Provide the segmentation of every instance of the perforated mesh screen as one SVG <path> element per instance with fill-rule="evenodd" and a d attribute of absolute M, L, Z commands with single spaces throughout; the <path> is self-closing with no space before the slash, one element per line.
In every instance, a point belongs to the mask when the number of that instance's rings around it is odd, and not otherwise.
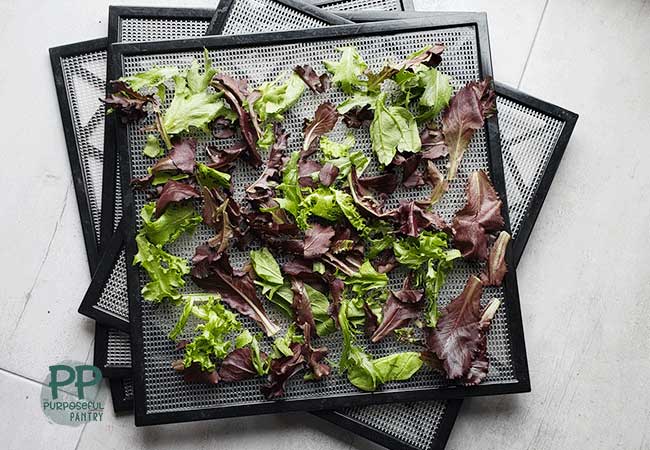
<path fill-rule="evenodd" d="M 233 35 L 247 33 L 255 33 L 302 29 L 323 27 L 328 25 L 327 23 L 311 16 L 300 12 L 281 3 L 270 0 L 235 0 L 232 5 L 225 25 L 222 31 L 223 35 Z M 249 20 L 251 15 L 255 17 L 254 21 Z"/>
<path fill-rule="evenodd" d="M 240 77 L 248 77 L 253 86 L 274 78 L 298 63 L 306 63 L 323 72 L 322 59 L 337 59 L 336 47 L 354 45 L 363 54 L 370 66 L 378 71 L 387 58 L 397 61 L 428 44 L 436 42 L 445 43 L 447 50 L 441 70 L 451 75 L 457 88 L 479 77 L 476 35 L 473 27 L 467 26 L 434 31 L 403 33 L 391 36 L 367 38 L 339 39 L 323 43 L 314 42 L 212 51 L 211 56 L 225 73 Z M 145 364 L 146 408 L 150 413 L 264 401 L 259 388 L 262 381 L 258 379 L 245 382 L 208 387 L 186 384 L 170 367 L 170 362 L 180 356 L 166 335 L 177 319 L 178 309 L 168 305 L 154 306 L 147 302 L 141 302 L 143 314 L 143 329 Z M 487 169 L 487 153 L 484 134 L 481 130 L 474 138 L 464 160 L 459 177 L 452 184 L 438 212 L 448 220 L 465 203 L 464 188 L 469 174 L 478 169 Z M 486 382 L 513 381 L 513 375 L 504 306 L 498 313 L 490 334 L 488 347 L 493 364 Z M 289 383 L 287 398 L 314 398 L 358 392 L 344 377 L 333 376 L 323 382 L 309 384 L 297 379 Z M 202 55 L 196 52 L 141 56 L 127 56 L 123 58 L 124 75 L 129 75 L 152 67 L 173 65 L 184 66 Z M 306 93 L 302 101 L 285 115 L 284 125 L 293 136 L 300 137 L 303 119 L 310 116 L 326 97 Z M 140 153 L 147 137 L 141 125 L 128 130 L 134 177 L 144 176 L 152 162 Z M 463 263 L 450 275 L 441 295 L 443 305 L 460 292 L 469 275 L 479 271 L 479 266 Z M 400 391 L 442 386 L 447 383 L 431 371 L 422 371 L 407 382 L 391 383 L 384 387 L 384 391 Z M 213 233 L 206 227 L 201 227 L 191 236 L 184 236 L 168 248 L 171 253 L 188 258 L 192 256 L 196 245 L 209 239 Z M 243 189 L 255 180 L 260 173 L 241 163 L 233 174 L 235 198 L 243 196 Z M 412 350 L 390 338 L 369 347 L 375 356 L 383 356 L 396 351 Z M 340 348 L 340 336 L 321 340 L 330 348 L 332 359 L 338 360 Z M 358 130 L 357 135 L 357 149 L 370 149 L 370 143 L 367 130 Z M 232 143 L 221 141 L 209 141 L 202 138 L 197 157 L 204 160 L 204 146 L 209 143 L 222 147 Z M 241 266 L 248 258 L 248 253 L 235 251 L 230 254 L 234 266 Z M 484 293 L 485 298 L 503 298 L 501 288 L 490 288 Z M 405 190 L 397 193 L 396 198 L 412 198 L 423 193 Z M 135 193 L 136 211 L 147 202 L 143 194 Z M 347 130 L 342 126 L 332 133 L 333 139 L 343 139 Z M 273 318 L 285 328 L 289 323 L 278 313 L 271 311 Z M 343 100 L 342 94 L 335 90 L 328 98 L 337 104 Z M 301 142 L 294 137 L 289 150 L 295 150 Z M 141 274 L 141 284 L 146 283 L 146 274 Z"/>
<path fill-rule="evenodd" d="M 119 42 L 143 42 L 157 40 L 179 39 L 182 38 L 204 36 L 209 22 L 204 19 L 169 19 L 147 18 L 123 18 L 120 22 L 120 37 Z"/>
<path fill-rule="evenodd" d="M 101 206 L 103 160 L 104 116 L 105 109 L 98 99 L 103 96 L 106 76 L 106 51 L 101 51 L 79 55 L 61 58 L 61 63 L 72 119 L 77 149 L 82 168 L 96 239 L 99 245 Z"/>
<path fill-rule="evenodd" d="M 101 294 L 95 307 L 108 312 L 112 313 L 128 322 L 129 317 L 128 302 L 128 294 L 126 282 L 126 262 L 124 249 L 119 255 L 109 278 Z"/>
<path fill-rule="evenodd" d="M 128 334 L 120 331 L 111 329 L 108 333 L 108 345 L 111 350 L 107 355 L 106 363 L 106 367 L 117 368 L 131 368 L 130 338 Z"/>
<path fill-rule="evenodd" d="M 366 10 L 373 11 L 371 10 L 388 11 L 401 11 L 402 8 L 399 0 L 342 0 L 340 1 L 334 1 L 318 5 L 324 9 L 334 11 L 349 11 Z"/>
<path fill-rule="evenodd" d="M 513 237 L 518 232 L 549 161 L 564 126 L 563 122 L 540 112 L 500 96 L 497 100 L 499 123 L 507 123 L 508 127 L 500 129 L 507 193 Z"/>

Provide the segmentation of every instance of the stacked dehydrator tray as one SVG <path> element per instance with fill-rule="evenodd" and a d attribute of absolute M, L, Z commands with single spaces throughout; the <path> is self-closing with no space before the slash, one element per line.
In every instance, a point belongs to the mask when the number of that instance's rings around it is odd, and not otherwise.
<path fill-rule="evenodd" d="M 259 393 L 260 380 L 212 386 L 188 385 L 169 367 L 175 353 L 165 335 L 173 315 L 162 306 L 155 308 L 141 301 L 139 271 L 132 266 L 137 214 L 145 199 L 127 186 L 132 177 L 143 175 L 150 162 L 141 156 L 145 135 L 137 126 L 123 127 L 98 99 L 106 95 L 108 81 L 159 65 L 186 65 L 206 49 L 222 71 L 248 77 L 257 83 L 274 79 L 280 72 L 305 63 L 318 67 L 321 60 L 334 58 L 334 49 L 343 45 L 357 45 L 371 66 L 378 66 L 389 58 L 398 60 L 429 43 L 445 43 L 444 71 L 460 84 L 492 75 L 487 19 L 484 13 L 414 12 L 409 0 L 313 0 L 309 3 L 292 0 L 221 0 L 215 9 L 110 6 L 108 37 L 52 48 L 50 54 L 92 280 L 78 311 L 96 321 L 94 364 L 109 378 L 115 412 L 135 411 L 135 425 L 141 425 L 300 410 L 305 410 L 389 448 L 444 449 L 464 397 L 528 392 L 530 388 L 515 270 L 576 122 L 578 115 L 496 82 L 497 114 L 475 135 L 463 161 L 462 182 L 450 185 L 450 213 L 463 206 L 466 175 L 476 169 L 486 169 L 502 199 L 507 199 L 507 214 L 513 239 L 508 256 L 509 273 L 502 288 L 491 288 L 489 294 L 504 301 L 489 331 L 488 348 L 491 367 L 485 382 L 469 387 L 446 382 L 430 371 L 419 373 L 407 382 L 390 383 L 371 394 L 359 391 L 335 373 L 320 383 L 289 383 L 285 398 L 268 402 Z M 308 98 L 286 114 L 285 126 L 291 133 L 299 136 L 303 118 L 312 115 L 318 99 Z M 469 269 L 461 266 L 447 281 L 440 299 L 443 304 L 460 291 Z M 256 172 L 237 165 L 234 191 L 258 178 Z M 375 349 L 380 354 L 399 349 L 400 344 L 388 342 Z M 174 244 L 179 253 L 190 255 L 192 241 Z M 245 253 L 230 255 L 236 265 L 244 262 Z M 338 342 L 324 339 L 336 356 Z M 206 239 L 199 229 L 194 239 Z M 360 138 L 361 147 L 370 143 Z M 272 316 L 286 326 L 286 320 Z"/>

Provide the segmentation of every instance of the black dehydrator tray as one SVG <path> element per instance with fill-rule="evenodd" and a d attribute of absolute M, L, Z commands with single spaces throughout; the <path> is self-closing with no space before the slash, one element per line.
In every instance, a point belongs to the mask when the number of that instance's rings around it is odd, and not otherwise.
<path fill-rule="evenodd" d="M 143 280 L 137 267 L 129 266 L 127 272 L 130 307 L 132 354 L 134 374 L 136 425 L 306 409 L 311 410 L 400 401 L 499 394 L 528 391 L 529 387 L 515 272 L 510 270 L 502 288 L 486 289 L 485 298 L 501 298 L 505 302 L 495 318 L 488 342 L 492 363 L 486 382 L 471 388 L 450 383 L 431 371 L 422 371 L 406 382 L 387 384 L 382 390 L 372 393 L 360 393 L 342 377 L 335 375 L 320 383 L 289 383 L 286 396 L 280 401 L 264 401 L 260 391 L 261 379 L 210 387 L 185 384 L 169 365 L 178 355 L 165 335 L 175 321 L 178 311 L 171 305 L 154 306 L 139 299 Z M 344 26 L 291 32 L 188 39 L 172 41 L 113 45 L 113 57 L 109 63 L 114 78 L 147 69 L 155 65 L 186 65 L 194 58 L 200 58 L 205 47 L 222 70 L 234 76 L 247 76 L 253 85 L 269 80 L 300 63 L 307 63 L 322 71 L 321 60 L 335 58 L 335 48 L 342 45 L 356 45 L 375 69 L 391 56 L 397 61 L 429 43 L 442 42 L 448 47 L 441 69 L 452 76 L 457 89 L 468 81 L 491 76 L 491 69 L 485 15 L 469 14 L 462 22 L 428 18 Z M 447 220 L 464 204 L 464 190 L 468 174 L 479 168 L 489 169 L 495 187 L 504 200 L 506 196 L 496 118 L 475 136 L 466 155 L 460 176 L 453 183 L 437 211 Z M 129 189 L 130 179 L 145 175 L 150 162 L 140 155 L 146 137 L 138 125 L 118 129 L 117 146 L 120 150 L 120 170 L 122 178 L 124 216 L 128 221 L 126 228 L 126 260 L 130 261 L 135 253 L 136 213 L 145 203 L 145 196 Z M 285 127 L 294 135 L 299 135 L 302 119 L 311 115 L 323 98 L 308 95 L 286 115 Z M 452 273 L 441 297 L 443 305 L 460 291 L 469 274 L 477 272 L 479 267 L 463 262 Z M 210 230 L 199 227 L 194 236 L 183 238 L 170 246 L 170 252 L 190 258 L 196 245 L 209 237 Z M 260 175 L 242 165 L 234 170 L 235 196 Z M 394 341 L 373 346 L 373 354 L 379 356 L 407 348 Z M 335 337 L 321 340 L 330 350 L 332 358 L 337 359 L 340 343 Z M 232 252 L 231 257 L 235 266 L 241 266 L 247 258 L 247 253 Z M 360 148 L 367 148 L 367 133 L 357 136 Z M 278 313 L 274 319 L 285 328 L 289 323 Z M 334 92 L 329 99 L 338 104 L 342 97 Z M 228 145 L 213 140 L 212 145 Z"/>

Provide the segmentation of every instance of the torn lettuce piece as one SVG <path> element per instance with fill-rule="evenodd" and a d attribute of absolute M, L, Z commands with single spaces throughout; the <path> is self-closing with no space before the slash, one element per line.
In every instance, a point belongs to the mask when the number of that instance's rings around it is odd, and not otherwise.
<path fill-rule="evenodd" d="M 219 171 L 201 163 L 197 163 L 196 169 L 196 178 L 200 185 L 209 189 L 213 189 L 219 187 L 230 188 L 231 176 L 230 174 Z"/>
<path fill-rule="evenodd" d="M 188 262 L 184 259 L 170 254 L 164 251 L 161 246 L 157 246 L 151 243 L 147 238 L 143 230 L 136 237 L 136 242 L 138 249 L 138 253 L 134 256 L 133 265 L 141 265 L 148 275 L 151 280 L 142 288 L 142 294 L 144 299 L 155 303 L 160 303 L 168 299 L 174 301 L 178 300 L 181 296 L 178 289 L 186 285 L 183 276 L 189 274 L 190 270 Z"/>
<path fill-rule="evenodd" d="M 193 232 L 196 227 L 202 220 L 201 216 L 197 213 L 191 205 L 172 204 L 167 207 L 162 215 L 154 220 L 155 205 L 154 201 L 144 205 L 140 214 L 143 221 L 142 230 L 148 240 L 155 245 L 161 246 L 173 242 L 181 235 L 186 232 Z"/>
<path fill-rule="evenodd" d="M 297 334 L 295 322 L 288 327 L 286 334 L 284 336 L 276 338 L 272 346 L 272 351 L 268 358 L 272 359 L 276 359 L 284 357 L 289 357 L 293 356 L 293 352 L 290 347 L 295 343 L 304 344 L 305 340 L 304 336 Z"/>
<path fill-rule="evenodd" d="M 332 81 L 342 89 L 346 94 L 351 95 L 357 90 L 361 90 L 366 86 L 366 81 L 361 78 L 368 67 L 355 47 L 348 46 L 336 49 L 341 53 L 340 61 L 323 61 L 326 70 L 332 74 Z"/>
<path fill-rule="evenodd" d="M 336 331 L 336 326 L 334 321 L 329 314 L 329 306 L 330 306 L 328 298 L 322 293 L 305 282 L 304 286 L 311 306 L 312 312 L 316 326 L 316 332 L 319 337 L 324 337 Z"/>
<path fill-rule="evenodd" d="M 252 250 L 250 254 L 251 258 L 251 264 L 256 275 L 255 284 L 261 287 L 262 293 L 266 298 L 277 306 L 287 317 L 292 318 L 293 314 L 292 301 L 293 303 L 293 293 L 288 283 L 284 281 L 279 265 L 271 253 L 266 247 L 259 250 Z"/>
<path fill-rule="evenodd" d="M 381 93 L 378 96 L 374 105 L 374 118 L 370 126 L 370 134 L 373 150 L 377 156 L 381 164 L 386 165 L 390 164 L 398 151 L 415 153 L 421 151 L 421 141 L 419 135 L 419 131 L 414 117 L 406 108 L 395 106 L 387 106 L 385 102 L 386 98 L 386 93 Z"/>
<path fill-rule="evenodd" d="M 164 155 L 164 151 L 160 144 L 158 138 L 152 134 L 148 134 L 147 137 L 146 143 L 143 149 L 143 154 L 151 158 L 158 158 Z"/>
<path fill-rule="evenodd" d="M 304 92 L 306 87 L 301 78 L 293 72 L 284 83 L 280 83 L 280 79 L 270 82 L 266 82 L 256 89 L 260 94 L 258 98 L 254 101 L 253 106 L 261 122 L 265 123 L 271 121 L 280 121 L 284 120 L 282 114 L 294 105 L 300 98 Z"/>

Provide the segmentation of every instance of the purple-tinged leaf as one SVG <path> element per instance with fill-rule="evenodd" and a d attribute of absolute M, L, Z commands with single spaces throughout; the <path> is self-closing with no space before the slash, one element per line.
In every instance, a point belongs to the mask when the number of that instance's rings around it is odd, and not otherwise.
<path fill-rule="evenodd" d="M 172 180 L 170 180 L 164 185 L 159 198 L 156 200 L 155 213 L 156 217 L 160 217 L 160 216 L 170 204 L 179 202 L 193 198 L 199 198 L 200 195 L 195 188 L 187 184 Z"/>
<path fill-rule="evenodd" d="M 317 223 L 305 232 L 304 249 L 304 255 L 306 259 L 311 259 L 319 257 L 329 251 L 332 239 L 335 234 L 335 230 L 330 226 L 324 226 Z"/>
<path fill-rule="evenodd" d="M 301 158 L 305 158 L 316 151 L 316 143 L 319 138 L 325 134 L 333 130 L 339 118 L 339 115 L 334 105 L 328 101 L 319 105 L 315 113 L 314 119 L 310 121 L 306 121 L 303 129 L 304 139 L 303 148 L 301 154 Z"/>
<path fill-rule="evenodd" d="M 331 84 L 330 79 L 326 72 L 319 76 L 310 65 L 303 65 L 294 67 L 294 72 L 299 76 L 312 92 L 317 93 L 324 93 L 329 89 Z"/>
<path fill-rule="evenodd" d="M 262 388 L 262 392 L 266 399 L 274 399 L 285 395 L 286 382 L 297 373 L 304 368 L 305 359 L 302 353 L 302 345 L 294 342 L 290 347 L 294 355 L 271 360 L 268 381 Z"/>
<path fill-rule="evenodd" d="M 508 244 L 511 238 L 510 234 L 502 230 L 498 237 L 490 249 L 488 260 L 485 268 L 480 277 L 484 286 L 500 286 L 507 272 L 507 266 L 505 261 L 505 257 Z"/>

